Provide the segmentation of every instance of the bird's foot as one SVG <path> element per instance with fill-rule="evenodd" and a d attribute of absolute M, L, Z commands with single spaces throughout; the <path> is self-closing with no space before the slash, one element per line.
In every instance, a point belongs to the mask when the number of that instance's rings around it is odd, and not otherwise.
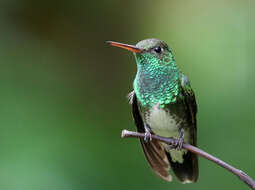
<path fill-rule="evenodd" d="M 144 140 L 145 142 L 152 141 L 152 136 L 150 128 L 146 125 L 148 124 L 144 124 L 145 132 Z"/>
<path fill-rule="evenodd" d="M 175 141 L 171 146 L 170 144 L 170 149 L 172 149 L 181 150 L 183 145 L 184 139 L 184 131 L 182 128 L 180 131 L 180 137 L 177 139 Z"/>

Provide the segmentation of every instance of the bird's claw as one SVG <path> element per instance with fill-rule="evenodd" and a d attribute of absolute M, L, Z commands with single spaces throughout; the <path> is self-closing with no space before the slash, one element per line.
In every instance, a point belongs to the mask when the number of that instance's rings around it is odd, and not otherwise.
<path fill-rule="evenodd" d="M 179 138 L 177 141 L 176 148 L 177 150 L 181 150 L 183 146 L 183 143 L 184 139 L 183 138 Z"/>
<path fill-rule="evenodd" d="M 183 139 L 178 138 L 180 139 L 173 139 L 175 140 L 173 144 L 169 145 L 169 149 L 172 149 L 181 150 L 183 145 Z"/>
<path fill-rule="evenodd" d="M 147 124 L 144 124 L 145 129 L 145 133 L 144 140 L 145 142 L 152 141 L 152 136 L 151 131 L 148 125 L 147 127 Z"/>
<path fill-rule="evenodd" d="M 184 132 L 182 129 L 180 132 L 180 137 L 174 141 L 175 142 L 171 145 L 170 146 L 169 148 L 172 149 L 181 150 L 183 148 L 184 138 Z"/>
<path fill-rule="evenodd" d="M 152 136 L 150 131 L 145 131 L 144 141 L 146 142 L 151 141 L 152 141 Z"/>

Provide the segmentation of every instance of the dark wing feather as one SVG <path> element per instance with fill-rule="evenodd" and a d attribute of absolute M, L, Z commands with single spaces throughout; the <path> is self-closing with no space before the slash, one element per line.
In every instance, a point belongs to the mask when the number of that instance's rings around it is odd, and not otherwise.
<path fill-rule="evenodd" d="M 196 121 L 197 107 L 194 93 L 186 76 L 182 74 L 180 78 L 181 82 L 181 90 L 184 97 L 184 102 L 187 108 L 189 114 L 190 132 L 192 142 L 191 144 L 195 146 L 197 145 L 197 132 Z M 189 182 L 196 182 L 198 178 L 199 171 L 198 170 L 198 158 L 196 154 L 189 152 L 188 153 L 184 155 L 183 160 L 184 158 L 184 162 L 182 164 L 176 163 L 172 163 L 170 159 L 170 163 L 172 168 L 173 168 L 174 172 L 179 180 L 180 180 L 184 183 Z"/>
<path fill-rule="evenodd" d="M 188 78 L 184 75 L 182 73 L 181 77 L 181 81 L 182 95 L 183 93 L 185 103 L 187 107 L 189 114 L 189 118 L 191 125 L 191 126 L 195 129 L 191 131 L 194 131 L 193 138 L 193 145 L 196 146 L 197 144 L 197 120 L 196 122 L 197 106 L 195 96 L 195 95 L 190 85 Z"/>
<path fill-rule="evenodd" d="M 167 181 L 171 181 L 172 177 L 169 173 L 170 166 L 164 149 L 160 142 L 156 140 L 153 139 L 152 141 L 146 142 L 142 139 L 140 139 L 141 144 L 146 158 L 149 164 L 155 173 L 163 179 Z M 144 127 L 144 123 L 140 114 L 139 110 L 136 96 L 134 92 L 134 91 L 129 94 L 130 102 L 132 105 L 132 112 L 135 124 L 138 132 L 144 133 L 145 131 Z"/>

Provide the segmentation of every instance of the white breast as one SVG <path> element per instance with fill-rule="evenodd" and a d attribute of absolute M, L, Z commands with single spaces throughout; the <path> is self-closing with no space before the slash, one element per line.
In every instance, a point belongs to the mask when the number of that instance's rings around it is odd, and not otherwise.
<path fill-rule="evenodd" d="M 160 108 L 158 104 L 152 107 L 150 113 L 147 117 L 146 120 L 150 127 L 151 127 L 152 131 L 159 135 L 167 137 L 179 137 L 179 133 L 178 128 L 179 130 L 180 121 L 178 124 L 174 117 L 170 112 L 166 112 L 164 109 Z"/>

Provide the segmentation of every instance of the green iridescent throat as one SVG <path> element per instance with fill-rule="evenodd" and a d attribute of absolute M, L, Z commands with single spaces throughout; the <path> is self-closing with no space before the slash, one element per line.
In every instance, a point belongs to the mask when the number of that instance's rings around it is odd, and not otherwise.
<path fill-rule="evenodd" d="M 134 90 L 138 99 L 140 103 L 144 106 L 152 107 L 156 103 L 160 104 L 160 107 L 164 107 L 167 104 L 176 102 L 176 99 L 179 92 L 179 71 L 174 61 L 172 54 L 170 52 L 166 52 L 168 53 L 160 57 L 152 53 L 148 53 L 136 54 L 137 69 L 138 68 L 135 80 L 134 81 Z"/>

